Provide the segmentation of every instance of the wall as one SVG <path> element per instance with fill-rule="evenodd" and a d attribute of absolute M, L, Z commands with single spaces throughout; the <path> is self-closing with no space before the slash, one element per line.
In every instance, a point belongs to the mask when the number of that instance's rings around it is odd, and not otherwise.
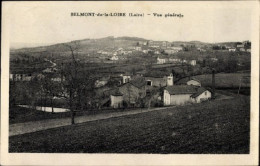
<path fill-rule="evenodd" d="M 189 97 L 193 94 L 180 94 L 178 95 L 171 95 L 171 105 L 183 105 L 189 102 L 191 102 L 191 98 Z"/>
<path fill-rule="evenodd" d="M 170 99 L 171 97 L 167 90 L 164 90 L 164 96 L 163 101 L 165 106 L 170 105 Z"/>
<path fill-rule="evenodd" d="M 119 87 L 119 91 L 123 94 L 123 100 L 127 102 L 129 102 L 129 98 L 130 99 L 130 103 L 136 103 L 139 98 L 141 98 L 145 97 L 145 87 L 141 88 L 138 88 L 129 83 L 125 84 L 123 86 Z"/>
<path fill-rule="evenodd" d="M 123 96 L 111 96 L 113 95 L 110 96 L 111 102 L 111 107 L 115 108 L 119 108 L 123 106 Z"/>
<path fill-rule="evenodd" d="M 147 80 L 151 80 L 152 82 L 152 86 L 161 87 L 166 86 L 167 82 L 167 78 L 165 77 L 161 78 L 149 77 L 145 77 L 146 82 Z"/>
<path fill-rule="evenodd" d="M 207 91 L 204 92 L 200 95 L 194 99 L 193 98 L 193 102 L 200 103 L 202 99 L 203 100 L 207 100 L 212 97 L 210 96 L 212 95 L 210 91 L 207 90 Z M 206 92 L 207 94 L 204 93 Z"/>

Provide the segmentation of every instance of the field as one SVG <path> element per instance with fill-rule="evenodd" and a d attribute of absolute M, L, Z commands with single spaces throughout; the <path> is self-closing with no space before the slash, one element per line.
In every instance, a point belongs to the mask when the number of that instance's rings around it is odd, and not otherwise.
<path fill-rule="evenodd" d="M 217 88 L 238 88 L 241 81 L 241 87 L 244 87 L 249 88 L 250 86 L 250 73 L 219 73 L 215 75 L 215 84 Z M 211 86 L 212 84 L 212 75 L 210 74 L 204 74 L 206 75 L 202 75 L 192 76 L 195 78 L 201 81 L 202 86 Z M 241 80 L 242 78 L 242 82 Z"/>
<path fill-rule="evenodd" d="M 51 129 L 44 131 L 9 137 L 9 152 L 31 152 L 35 153 L 39 152 L 74 153 L 166 153 L 176 153 L 185 154 L 189 153 L 196 154 L 220 154 L 224 153 L 229 154 L 234 154 L 249 153 L 249 148 L 250 98 L 247 96 L 236 96 L 235 98 L 226 100 L 215 100 L 199 104 L 181 106 L 169 109 L 140 114 L 85 123 L 69 126 Z"/>
<path fill-rule="evenodd" d="M 17 106 L 11 106 L 9 110 L 9 124 L 22 123 L 26 122 L 42 120 L 51 119 L 57 119 L 62 118 L 71 117 L 71 112 L 63 112 L 55 113 L 40 111 L 30 108 L 19 107 Z M 105 108 L 107 109 L 95 110 L 90 110 L 78 111 L 76 112 L 76 116 L 92 115 L 105 113 L 118 112 L 127 111 L 130 109 L 111 109 Z M 131 109 L 135 109 L 134 108 L 131 108 Z M 138 109 L 139 108 L 135 108 L 136 109 Z"/>

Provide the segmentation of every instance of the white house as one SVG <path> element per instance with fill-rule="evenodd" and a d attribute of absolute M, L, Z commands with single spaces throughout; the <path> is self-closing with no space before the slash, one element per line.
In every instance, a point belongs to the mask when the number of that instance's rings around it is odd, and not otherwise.
<path fill-rule="evenodd" d="M 191 95 L 191 101 L 194 103 L 199 103 L 203 101 L 209 100 L 212 96 L 211 92 L 208 90 L 202 87 L 200 87 L 195 94 Z"/>
<path fill-rule="evenodd" d="M 160 59 L 158 56 L 157 60 L 157 64 L 162 64 L 166 63 L 166 59 Z"/>
<path fill-rule="evenodd" d="M 236 51 L 236 48 L 229 48 L 229 51 L 232 52 Z"/>
<path fill-rule="evenodd" d="M 190 65 L 195 66 L 196 64 L 196 60 L 191 60 L 190 63 Z"/>
<path fill-rule="evenodd" d="M 122 81 L 123 85 L 124 83 L 128 83 L 131 79 L 131 76 L 129 75 L 121 75 L 122 77 Z"/>
<path fill-rule="evenodd" d="M 167 86 L 164 90 L 164 96 L 163 101 L 165 106 L 172 105 L 183 105 L 187 103 L 192 102 L 191 99 L 191 95 L 195 94 L 197 92 L 195 87 L 194 86 L 182 85 L 176 85 L 174 86 Z"/>
<path fill-rule="evenodd" d="M 171 47 L 171 49 L 178 51 L 180 51 L 184 49 L 181 47 Z"/>
<path fill-rule="evenodd" d="M 239 48 L 243 48 L 244 46 L 244 44 L 238 44 L 237 47 Z"/>
<path fill-rule="evenodd" d="M 115 56 L 111 56 L 113 57 L 110 59 L 115 61 L 119 59 L 118 56 L 114 55 Z"/>
<path fill-rule="evenodd" d="M 181 59 L 175 58 L 169 58 L 169 60 L 170 62 L 179 63 L 181 62 Z"/>
<path fill-rule="evenodd" d="M 191 85 L 201 87 L 201 85 L 200 81 L 194 78 L 191 78 L 191 79 L 187 81 L 187 85 Z"/>
<path fill-rule="evenodd" d="M 119 92 L 116 92 L 110 95 L 110 102 L 111 100 L 110 106 L 113 108 L 121 108 L 123 105 L 123 94 Z"/>

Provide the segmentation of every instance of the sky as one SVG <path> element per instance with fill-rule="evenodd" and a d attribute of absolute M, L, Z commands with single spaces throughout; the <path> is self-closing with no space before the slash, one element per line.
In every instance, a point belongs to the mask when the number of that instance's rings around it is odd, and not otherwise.
<path fill-rule="evenodd" d="M 38 45 L 42 45 L 66 42 L 89 38 L 101 38 L 109 36 L 119 37 L 120 36 L 126 36 L 139 37 L 151 40 L 174 41 L 194 41 L 194 40 L 213 43 L 216 42 L 242 41 L 251 39 L 251 34 L 253 10 L 258 3 L 252 2 L 234 1 L 226 2 L 222 1 L 208 2 L 188 2 L 186 1 L 182 2 L 178 1 L 172 2 L 163 1 L 151 2 L 140 2 L 136 1 L 120 2 L 116 1 L 108 2 L 95 2 L 91 1 L 85 2 L 31 2 L 8 2 L 4 3 L 4 17 L 6 26 L 9 32 L 10 44 L 24 43 Z M 137 13 L 144 14 L 144 17 L 72 17 L 71 12 L 120 13 Z M 173 17 L 164 18 L 164 15 L 170 13 L 182 14 L 183 18 Z M 154 17 L 152 13 L 158 13 L 163 15 L 163 17 Z M 149 17 L 147 14 L 151 14 Z"/>

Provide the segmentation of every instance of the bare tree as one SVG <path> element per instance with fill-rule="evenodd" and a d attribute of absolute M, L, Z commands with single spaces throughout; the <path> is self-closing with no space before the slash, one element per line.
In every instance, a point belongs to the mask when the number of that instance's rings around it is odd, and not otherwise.
<path fill-rule="evenodd" d="M 65 47 L 69 49 L 70 53 L 70 57 L 71 59 L 69 63 L 65 64 L 65 66 L 61 69 L 65 79 L 62 83 L 63 91 L 63 96 L 67 99 L 69 107 L 71 114 L 71 124 L 74 124 L 75 114 L 76 109 L 82 109 L 83 103 L 84 101 L 85 103 L 87 99 L 90 99 L 87 96 L 92 94 L 94 86 L 96 79 L 94 75 L 94 72 L 89 70 L 85 68 L 83 63 L 81 63 L 79 59 L 77 59 L 80 46 L 78 42 L 74 42 L 70 44 L 64 44 Z"/>

